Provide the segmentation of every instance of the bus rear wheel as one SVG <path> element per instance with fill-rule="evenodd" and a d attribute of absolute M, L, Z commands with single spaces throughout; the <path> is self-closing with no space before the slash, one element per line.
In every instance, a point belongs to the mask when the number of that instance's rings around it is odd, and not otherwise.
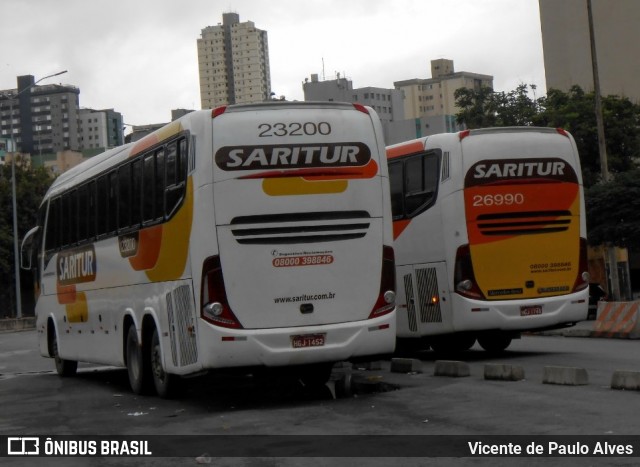
<path fill-rule="evenodd" d="M 438 353 L 451 353 L 467 351 L 476 343 L 476 337 L 472 334 L 448 334 L 433 337 L 430 342 L 434 351 Z"/>
<path fill-rule="evenodd" d="M 512 338 L 508 333 L 490 333 L 478 336 L 478 342 L 481 347 L 486 351 L 494 353 L 502 352 L 508 348 L 511 343 Z"/>
<path fill-rule="evenodd" d="M 78 361 L 67 360 L 60 357 L 58 349 L 57 335 L 55 331 L 52 334 L 52 351 L 55 363 L 57 374 L 63 377 L 67 377 L 74 376 L 77 371 Z"/>
<path fill-rule="evenodd" d="M 130 385 L 133 392 L 139 395 L 149 393 L 152 384 L 151 379 L 151 372 L 149 366 L 149 359 L 145 357 L 143 348 L 140 344 L 135 326 L 132 324 L 128 330 L 126 344 L 126 348 L 127 368 Z"/>
<path fill-rule="evenodd" d="M 164 370 L 158 330 L 154 329 L 151 343 L 150 356 L 150 360 L 151 372 L 155 388 L 158 395 L 163 398 L 170 398 L 178 394 L 180 380 L 179 376 L 167 373 Z"/>
<path fill-rule="evenodd" d="M 298 379 L 303 386 L 313 388 L 322 386 L 327 383 L 331 376 L 334 363 L 318 363 L 302 366 L 296 371 Z"/>

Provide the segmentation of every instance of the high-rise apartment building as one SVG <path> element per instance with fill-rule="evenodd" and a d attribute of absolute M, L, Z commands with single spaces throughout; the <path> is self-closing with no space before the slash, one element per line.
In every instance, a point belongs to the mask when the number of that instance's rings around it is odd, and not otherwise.
<path fill-rule="evenodd" d="M 102 110 L 86 109 L 80 109 L 79 114 L 79 149 L 107 149 L 122 145 L 124 142 L 123 119 L 121 114 L 111 109 Z"/>
<path fill-rule="evenodd" d="M 390 89 L 375 87 L 358 88 L 354 89 L 351 80 L 337 75 L 336 79 L 319 81 L 317 74 L 311 74 L 311 79 L 305 79 L 303 85 L 304 97 L 305 101 L 332 101 L 355 102 L 372 107 L 377 113 L 383 123 L 403 119 L 404 115 L 402 97 L 402 92 L 395 89 Z"/>
<path fill-rule="evenodd" d="M 458 111 L 455 102 L 454 94 L 457 89 L 462 88 L 478 89 L 482 87 L 493 87 L 493 76 L 468 72 L 455 72 L 453 60 L 440 59 L 431 61 L 431 79 L 413 79 L 394 82 L 395 88 L 401 90 L 404 96 L 404 105 L 405 119 L 411 119 L 435 117 L 442 117 L 453 118 Z"/>
<path fill-rule="evenodd" d="M 326 80 L 319 80 L 317 74 L 311 74 L 311 79 L 304 79 L 303 88 L 305 101 L 337 101 L 358 103 L 372 107 L 378 115 L 382 124 L 385 140 L 390 141 L 392 137 L 389 128 L 392 122 L 404 119 L 402 94 L 400 90 L 374 87 L 354 88 L 351 80 L 338 74 L 336 79 Z"/>
<path fill-rule="evenodd" d="M 636 0 L 592 0 L 592 17 L 601 92 L 604 95 L 617 95 L 627 97 L 633 101 L 640 102 L 640 62 L 638 58 L 637 45 L 640 41 L 640 3 Z M 578 85 L 587 91 L 594 91 L 587 6 L 587 0 L 539 0 L 545 71 L 547 89 L 555 88 L 566 91 L 573 85 Z"/>
<path fill-rule="evenodd" d="M 35 154 L 49 154 L 68 149 L 78 149 L 78 133 L 79 89 L 73 86 L 52 84 L 46 85 L 34 85 L 35 81 L 33 75 L 26 75 L 17 77 L 18 88 L 0 91 L 0 137 L 14 140 L 19 152 Z"/>
<path fill-rule="evenodd" d="M 202 108 L 213 108 L 220 105 L 261 102 L 269 99 L 271 94 L 270 73 L 267 32 L 256 28 L 254 23 L 250 21 L 241 23 L 238 13 L 224 13 L 222 24 L 207 27 L 201 30 L 201 38 L 197 39 L 201 103 Z"/>

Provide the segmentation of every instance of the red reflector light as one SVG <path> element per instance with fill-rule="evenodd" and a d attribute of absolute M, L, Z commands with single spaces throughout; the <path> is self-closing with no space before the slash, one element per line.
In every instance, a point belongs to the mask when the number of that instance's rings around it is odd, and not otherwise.
<path fill-rule="evenodd" d="M 383 330 L 389 329 L 390 327 L 391 326 L 387 323 L 381 325 L 369 327 L 368 330 L 369 332 L 373 332 Z"/>
<path fill-rule="evenodd" d="M 470 135 L 470 131 L 472 130 L 464 130 L 460 132 L 459 133 L 459 140 L 461 141 L 465 138 Z"/>
<path fill-rule="evenodd" d="M 369 316 L 369 320 L 392 312 L 395 308 L 395 262 L 394 251 L 391 246 L 383 246 L 383 252 L 380 288 L 378 298 L 374 307 Z"/>
<path fill-rule="evenodd" d="M 201 318 L 210 323 L 222 327 L 236 329 L 242 329 L 242 326 L 232 311 L 228 302 L 221 264 L 219 256 L 212 256 L 205 260 L 203 266 L 201 284 L 201 291 L 200 314 Z"/>
<path fill-rule="evenodd" d="M 588 288 L 589 284 L 588 262 L 587 251 L 587 239 L 580 237 L 579 261 L 579 265 L 576 278 L 573 289 L 573 292 L 577 292 Z"/>
<path fill-rule="evenodd" d="M 570 136 L 569 135 L 567 131 L 562 128 L 556 128 L 557 133 L 566 137 Z"/>
<path fill-rule="evenodd" d="M 218 116 L 222 114 L 226 111 L 227 107 L 228 106 L 222 106 L 215 108 L 212 112 L 212 118 L 216 118 Z"/>
<path fill-rule="evenodd" d="M 469 244 L 461 245 L 457 250 L 454 271 L 454 277 L 455 291 L 459 294 L 468 298 L 484 300 L 485 299 L 484 295 L 476 282 Z"/>
<path fill-rule="evenodd" d="M 369 112 L 364 105 L 363 105 L 355 103 L 352 104 L 355 109 L 366 114 L 369 114 Z"/>

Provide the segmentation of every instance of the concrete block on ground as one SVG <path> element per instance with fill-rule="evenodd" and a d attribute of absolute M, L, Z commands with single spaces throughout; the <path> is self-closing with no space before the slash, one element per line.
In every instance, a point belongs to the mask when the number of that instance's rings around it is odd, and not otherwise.
<path fill-rule="evenodd" d="M 401 358 L 392 358 L 390 371 L 394 373 L 403 373 L 422 372 L 422 363 L 419 359 Z"/>
<path fill-rule="evenodd" d="M 616 370 L 612 376 L 611 389 L 630 390 L 640 390 L 640 371 L 634 371 Z"/>
<path fill-rule="evenodd" d="M 525 377 L 525 373 L 523 367 L 518 365 L 502 364 L 485 364 L 484 369 L 484 376 L 485 380 L 517 381 L 522 381 Z"/>
<path fill-rule="evenodd" d="M 466 362 L 456 361 L 439 360 L 435 362 L 434 376 L 462 377 L 470 376 L 470 367 Z"/>
<path fill-rule="evenodd" d="M 585 368 L 568 367 L 552 366 L 544 367 L 543 376 L 543 383 L 546 384 L 569 385 L 588 385 L 588 374 Z"/>
<path fill-rule="evenodd" d="M 382 362 L 380 361 L 372 361 L 368 362 L 359 362 L 354 365 L 354 368 L 359 369 L 373 371 L 378 370 L 382 370 Z"/>

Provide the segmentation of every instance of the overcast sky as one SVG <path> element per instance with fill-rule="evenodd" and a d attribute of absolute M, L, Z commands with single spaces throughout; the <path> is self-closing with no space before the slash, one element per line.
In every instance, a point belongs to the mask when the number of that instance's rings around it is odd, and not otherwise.
<path fill-rule="evenodd" d="M 70 84 L 80 88 L 80 106 L 96 109 L 112 108 L 123 114 L 125 123 L 137 125 L 169 121 L 171 108 L 200 109 L 197 54 L 197 41 L 203 28 L 221 23 L 223 12 L 238 12 L 241 22 L 253 21 L 257 28 L 268 31 L 272 91 L 291 100 L 303 100 L 302 81 L 314 73 L 332 80 L 338 73 L 352 80 L 354 88 L 370 86 L 392 88 L 395 81 L 417 78 L 430 78 L 430 60 L 439 58 L 454 59 L 455 70 L 493 75 L 496 91 L 511 91 L 520 83 L 536 84 L 538 97 L 546 92 L 538 4 L 538 0 L 181 0 L 2 0 L 0 36 L 0 89 L 15 89 L 17 76 L 32 74 L 36 79 L 66 69 L 67 74 L 42 82 Z"/>

